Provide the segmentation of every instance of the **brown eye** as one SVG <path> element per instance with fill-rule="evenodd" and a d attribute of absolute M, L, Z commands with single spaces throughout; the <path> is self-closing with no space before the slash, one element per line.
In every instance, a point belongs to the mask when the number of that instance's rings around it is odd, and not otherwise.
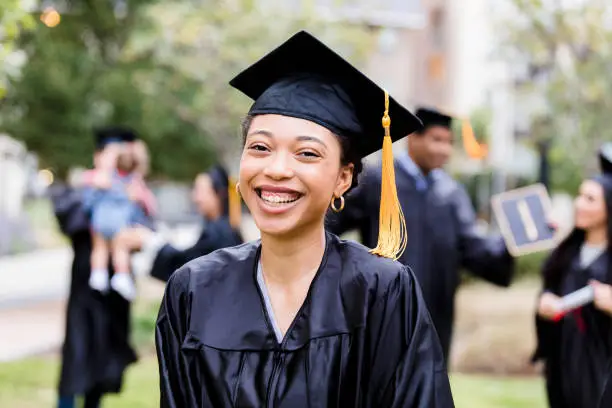
<path fill-rule="evenodd" d="M 299 151 L 298 155 L 307 158 L 317 158 L 321 156 L 317 153 L 313 151 L 309 151 L 308 150 L 300 152 Z"/>
<path fill-rule="evenodd" d="M 249 145 L 249 150 L 251 150 L 263 152 L 268 151 L 268 149 L 265 145 L 261 144 L 254 144 L 250 146 Z"/>

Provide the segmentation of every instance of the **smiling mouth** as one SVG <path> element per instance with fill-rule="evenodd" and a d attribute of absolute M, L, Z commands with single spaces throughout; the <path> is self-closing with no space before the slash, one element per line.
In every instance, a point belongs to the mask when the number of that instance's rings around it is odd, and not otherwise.
<path fill-rule="evenodd" d="M 257 194 L 262 200 L 268 204 L 275 206 L 280 206 L 293 203 L 300 199 L 304 195 L 300 193 L 293 191 L 270 191 L 260 188 L 256 188 L 255 190 Z"/>

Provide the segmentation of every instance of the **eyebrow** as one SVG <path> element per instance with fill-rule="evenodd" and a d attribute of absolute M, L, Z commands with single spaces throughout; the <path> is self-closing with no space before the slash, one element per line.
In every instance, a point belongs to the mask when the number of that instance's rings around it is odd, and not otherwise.
<path fill-rule="evenodd" d="M 304 135 L 300 135 L 295 138 L 299 141 L 309 141 L 317 143 L 321 145 L 326 148 L 327 148 L 327 146 L 322 140 L 318 138 L 313 136 Z M 248 134 L 247 137 L 252 136 L 258 135 L 262 135 L 271 138 L 273 138 L 273 133 L 268 130 L 262 129 L 258 129 Z"/>

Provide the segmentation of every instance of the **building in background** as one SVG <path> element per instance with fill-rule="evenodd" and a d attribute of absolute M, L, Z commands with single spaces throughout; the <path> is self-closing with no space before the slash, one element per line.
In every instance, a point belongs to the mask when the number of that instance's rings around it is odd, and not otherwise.
<path fill-rule="evenodd" d="M 513 186 L 509 179 L 536 179 L 539 164 L 537 152 L 516 140 L 518 135 L 526 131 L 525 112 L 519 109 L 523 103 L 515 94 L 516 64 L 504 60 L 498 55 L 500 36 L 495 33 L 495 26 L 511 11 L 506 0 L 409 0 L 390 2 L 369 0 L 351 4 L 363 4 L 362 21 L 376 29 L 379 39 L 377 48 L 370 56 L 366 69 L 369 75 L 386 88 L 403 104 L 412 108 L 422 105 L 438 108 L 456 116 L 469 117 L 478 110 L 487 112 L 489 121 L 488 156 L 483 160 L 472 159 L 459 146 L 448 168 L 452 173 L 470 177 L 484 172 L 491 174 L 491 178 L 481 177 L 473 197 L 477 205 L 486 215 L 490 196 Z M 400 17 L 386 19 L 376 15 L 374 3 Z M 405 141 L 399 141 L 395 150 L 396 154 L 405 149 Z M 380 158 L 379 152 L 368 159 L 374 161 Z"/>

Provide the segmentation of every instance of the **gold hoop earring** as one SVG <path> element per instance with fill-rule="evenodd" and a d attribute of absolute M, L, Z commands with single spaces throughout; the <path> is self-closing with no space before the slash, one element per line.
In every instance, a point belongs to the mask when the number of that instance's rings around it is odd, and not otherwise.
<path fill-rule="evenodd" d="M 235 187 L 236 193 L 239 195 L 237 196 L 241 196 L 240 189 L 240 183 L 238 183 L 240 182 L 236 183 Z"/>
<path fill-rule="evenodd" d="M 341 195 L 342 196 L 338 197 L 333 196 L 331 201 L 330 206 L 333 211 L 337 213 L 341 212 L 344 208 L 345 204 L 345 200 L 343 196 Z M 340 206 L 338 209 L 336 206 L 336 199 L 340 198 Z"/>

